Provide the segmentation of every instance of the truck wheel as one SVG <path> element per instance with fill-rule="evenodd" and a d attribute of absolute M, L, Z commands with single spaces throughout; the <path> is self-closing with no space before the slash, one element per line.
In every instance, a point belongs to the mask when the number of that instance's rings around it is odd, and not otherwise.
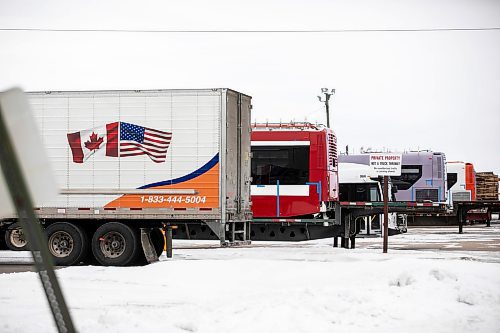
<path fill-rule="evenodd" d="M 85 260 L 88 254 L 88 240 L 85 231 L 79 226 L 65 222 L 58 222 L 48 226 L 46 229 L 48 240 L 48 248 L 53 258 L 55 265 L 70 266 Z"/>
<path fill-rule="evenodd" d="M 16 222 L 9 226 L 5 233 L 5 242 L 7 246 L 10 250 L 17 251 L 23 251 L 28 250 L 27 241 L 24 233 L 21 227 L 18 222 Z"/>
<path fill-rule="evenodd" d="M 159 228 L 153 228 L 150 233 L 150 237 L 157 255 L 158 256 L 160 256 L 163 252 L 165 248 L 165 239 L 163 234 Z"/>
<path fill-rule="evenodd" d="M 118 222 L 108 222 L 97 229 L 92 238 L 92 251 L 97 261 L 103 265 L 108 266 L 124 266 L 129 264 L 136 258 L 139 248 L 139 240 L 137 234 L 133 229 L 126 225 Z"/>

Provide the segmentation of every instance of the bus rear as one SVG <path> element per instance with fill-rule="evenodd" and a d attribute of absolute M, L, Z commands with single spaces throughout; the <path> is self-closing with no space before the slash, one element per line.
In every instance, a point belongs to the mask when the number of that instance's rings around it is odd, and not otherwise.
<path fill-rule="evenodd" d="M 418 152 L 410 152 L 402 153 L 402 161 L 401 176 L 395 176 L 391 177 L 393 183 L 397 188 L 396 201 L 411 201 L 422 202 L 426 201 L 437 202 L 446 202 L 447 198 L 445 156 L 442 152 L 420 151 Z M 365 164 L 369 165 L 370 154 L 349 155 L 340 155 L 340 162 Z"/>
<path fill-rule="evenodd" d="M 335 134 L 332 130 L 321 125 L 315 125 L 307 123 L 295 124 L 253 124 L 252 139 L 252 190 L 251 188 L 253 217 L 255 218 L 293 217 L 312 218 L 320 215 L 329 216 L 333 214 L 334 204 L 338 199 L 337 147 Z"/>

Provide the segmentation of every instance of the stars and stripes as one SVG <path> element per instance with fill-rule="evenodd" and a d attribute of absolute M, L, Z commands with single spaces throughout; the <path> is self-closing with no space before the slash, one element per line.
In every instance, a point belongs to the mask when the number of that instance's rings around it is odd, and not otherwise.
<path fill-rule="evenodd" d="M 132 124 L 123 122 L 120 122 L 120 132 L 119 155 L 120 157 L 124 157 L 142 155 L 147 155 L 153 162 L 160 163 L 165 161 L 168 147 L 169 147 L 172 136 L 170 132 L 161 131 Z"/>

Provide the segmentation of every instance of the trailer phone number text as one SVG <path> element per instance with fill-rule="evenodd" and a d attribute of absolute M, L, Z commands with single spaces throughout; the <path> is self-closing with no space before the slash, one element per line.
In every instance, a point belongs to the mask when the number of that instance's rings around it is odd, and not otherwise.
<path fill-rule="evenodd" d="M 170 196 L 154 195 L 149 196 L 141 196 L 141 203 L 145 203 L 144 202 L 152 204 L 155 203 L 161 204 L 162 203 L 178 203 L 193 204 L 206 203 L 206 196 Z"/>

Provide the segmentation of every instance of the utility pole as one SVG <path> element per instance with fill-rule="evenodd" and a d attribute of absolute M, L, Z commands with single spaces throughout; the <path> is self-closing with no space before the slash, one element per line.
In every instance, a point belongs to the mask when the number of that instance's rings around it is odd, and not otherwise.
<path fill-rule="evenodd" d="M 331 89 L 330 93 L 328 88 L 321 88 L 321 91 L 324 95 L 325 97 L 323 101 L 322 96 L 317 96 L 320 102 L 321 102 L 325 103 L 326 111 L 327 127 L 330 128 L 329 113 L 329 101 L 331 96 L 335 94 L 335 89 Z"/>

